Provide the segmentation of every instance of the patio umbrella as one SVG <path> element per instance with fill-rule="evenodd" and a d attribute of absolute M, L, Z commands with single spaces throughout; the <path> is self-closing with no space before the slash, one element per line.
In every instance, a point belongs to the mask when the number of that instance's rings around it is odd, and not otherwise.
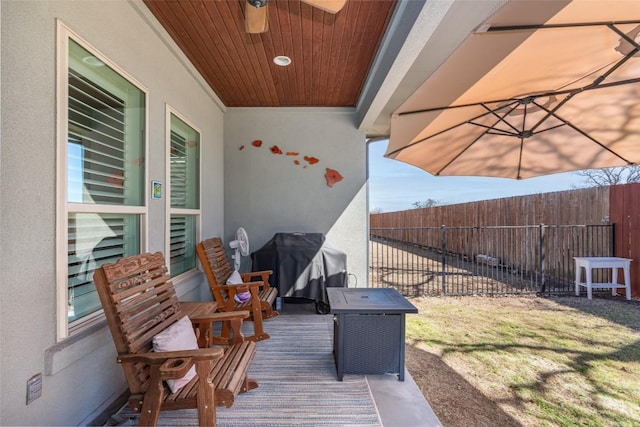
<path fill-rule="evenodd" d="M 472 175 L 514 178 L 518 179 L 566 171 L 636 164 L 640 162 L 640 47 L 640 2 L 607 0 L 541 1 L 521 1 L 511 0 L 477 28 L 424 84 L 400 106 L 392 116 L 390 141 L 386 156 L 415 165 L 435 175 Z"/>

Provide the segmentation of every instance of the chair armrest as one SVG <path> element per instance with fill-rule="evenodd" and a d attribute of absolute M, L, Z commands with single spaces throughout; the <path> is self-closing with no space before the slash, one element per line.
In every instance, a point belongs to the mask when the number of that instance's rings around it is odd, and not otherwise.
<path fill-rule="evenodd" d="M 224 321 L 238 319 L 242 320 L 249 317 L 250 312 L 245 310 L 238 310 L 240 311 L 222 312 L 211 313 L 204 315 L 199 315 L 191 317 L 190 320 L 194 323 L 209 323 L 217 321 Z"/>
<path fill-rule="evenodd" d="M 119 355 L 117 359 L 118 363 L 144 363 L 150 365 L 151 371 L 151 382 L 156 384 L 155 388 L 162 387 L 160 381 L 175 379 L 180 379 L 186 375 L 193 365 L 198 365 L 199 372 L 203 368 L 211 369 L 212 363 L 222 358 L 224 354 L 224 350 L 218 346 L 214 348 L 209 348 L 189 350 L 161 352 L 154 352 L 134 354 Z"/>
<path fill-rule="evenodd" d="M 260 281 L 264 282 L 265 289 L 270 287 L 269 281 L 269 277 L 273 274 L 273 270 L 262 270 L 264 271 L 259 271 L 248 273 L 241 273 L 241 278 L 242 276 L 243 281 L 251 281 L 255 277 L 260 277 Z"/>
<path fill-rule="evenodd" d="M 196 363 L 204 363 L 201 361 L 196 362 L 191 358 L 174 358 L 168 360 L 159 367 L 160 378 L 163 380 L 178 379 L 182 378 L 187 375 L 192 366 Z M 157 367 L 157 365 L 153 365 L 152 368 L 153 369 Z M 207 360 L 203 362 L 208 363 L 211 361 Z"/>
<path fill-rule="evenodd" d="M 242 332 L 243 319 L 250 317 L 250 312 L 245 310 L 240 311 L 232 311 L 215 313 L 205 316 L 199 316 L 191 318 L 192 324 L 198 328 L 201 332 L 198 343 L 202 347 L 209 347 L 216 343 L 226 345 L 240 343 L 244 341 L 244 336 Z M 213 321 L 228 321 L 233 334 L 231 339 L 227 340 L 219 336 L 214 336 L 212 325 Z"/>
<path fill-rule="evenodd" d="M 158 352 L 153 352 L 130 354 L 124 354 L 118 355 L 117 360 L 118 363 L 143 363 L 151 365 L 161 365 L 171 359 L 191 359 L 193 362 L 203 360 L 216 360 L 221 358 L 225 351 L 219 347 L 213 348 L 205 348 L 189 350 Z"/>
<path fill-rule="evenodd" d="M 220 289 L 229 291 L 234 290 L 237 292 L 242 292 L 248 290 L 247 288 L 260 288 L 266 284 L 262 281 L 254 281 L 252 282 L 245 282 L 238 284 L 229 284 L 223 285 L 211 286 L 212 289 Z M 268 283 L 266 285 L 268 288 Z"/>
<path fill-rule="evenodd" d="M 215 287 L 212 287 L 212 291 L 215 288 L 219 288 L 224 291 L 228 293 L 228 297 L 226 302 L 225 311 L 233 311 L 235 304 L 235 297 L 237 293 L 244 292 L 250 292 L 253 298 L 259 298 L 260 287 L 261 288 L 269 289 L 269 285 L 261 281 L 254 282 L 247 282 L 240 284 L 227 285 Z"/>

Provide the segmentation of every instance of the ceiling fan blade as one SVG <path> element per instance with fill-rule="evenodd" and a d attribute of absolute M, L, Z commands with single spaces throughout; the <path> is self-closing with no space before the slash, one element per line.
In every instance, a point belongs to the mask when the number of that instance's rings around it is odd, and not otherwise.
<path fill-rule="evenodd" d="M 339 12 L 344 6 L 347 0 L 300 0 L 303 2 L 332 14 Z"/>
<path fill-rule="evenodd" d="M 268 9 L 267 5 L 260 7 L 256 7 L 251 4 L 248 0 L 245 4 L 245 29 L 247 33 L 251 33 L 253 34 L 266 32 L 268 29 Z"/>

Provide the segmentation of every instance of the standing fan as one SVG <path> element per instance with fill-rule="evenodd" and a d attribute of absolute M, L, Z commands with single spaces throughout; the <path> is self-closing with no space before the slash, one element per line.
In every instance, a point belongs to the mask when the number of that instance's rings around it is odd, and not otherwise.
<path fill-rule="evenodd" d="M 230 248 L 235 250 L 233 257 L 234 261 L 234 268 L 237 272 L 240 270 L 241 260 L 241 256 L 249 256 L 249 240 L 246 232 L 244 228 L 239 227 L 236 232 L 236 239 L 229 243 Z"/>

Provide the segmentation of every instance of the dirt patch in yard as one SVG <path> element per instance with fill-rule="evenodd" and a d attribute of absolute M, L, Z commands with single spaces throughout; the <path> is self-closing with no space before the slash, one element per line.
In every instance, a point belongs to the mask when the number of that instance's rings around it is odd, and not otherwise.
<path fill-rule="evenodd" d="M 492 426 L 519 426 L 520 424 L 505 412 L 495 403 L 473 386 L 452 367 L 446 364 L 434 350 L 425 349 L 410 345 L 407 349 L 407 368 L 417 383 L 444 426 Z"/>
<path fill-rule="evenodd" d="M 407 368 L 445 427 L 467 426 L 612 425 L 640 425 L 640 377 L 631 373 L 640 371 L 640 302 L 610 297 L 594 298 L 558 297 L 426 297 L 410 299 L 419 308 L 420 314 L 407 316 Z"/>

